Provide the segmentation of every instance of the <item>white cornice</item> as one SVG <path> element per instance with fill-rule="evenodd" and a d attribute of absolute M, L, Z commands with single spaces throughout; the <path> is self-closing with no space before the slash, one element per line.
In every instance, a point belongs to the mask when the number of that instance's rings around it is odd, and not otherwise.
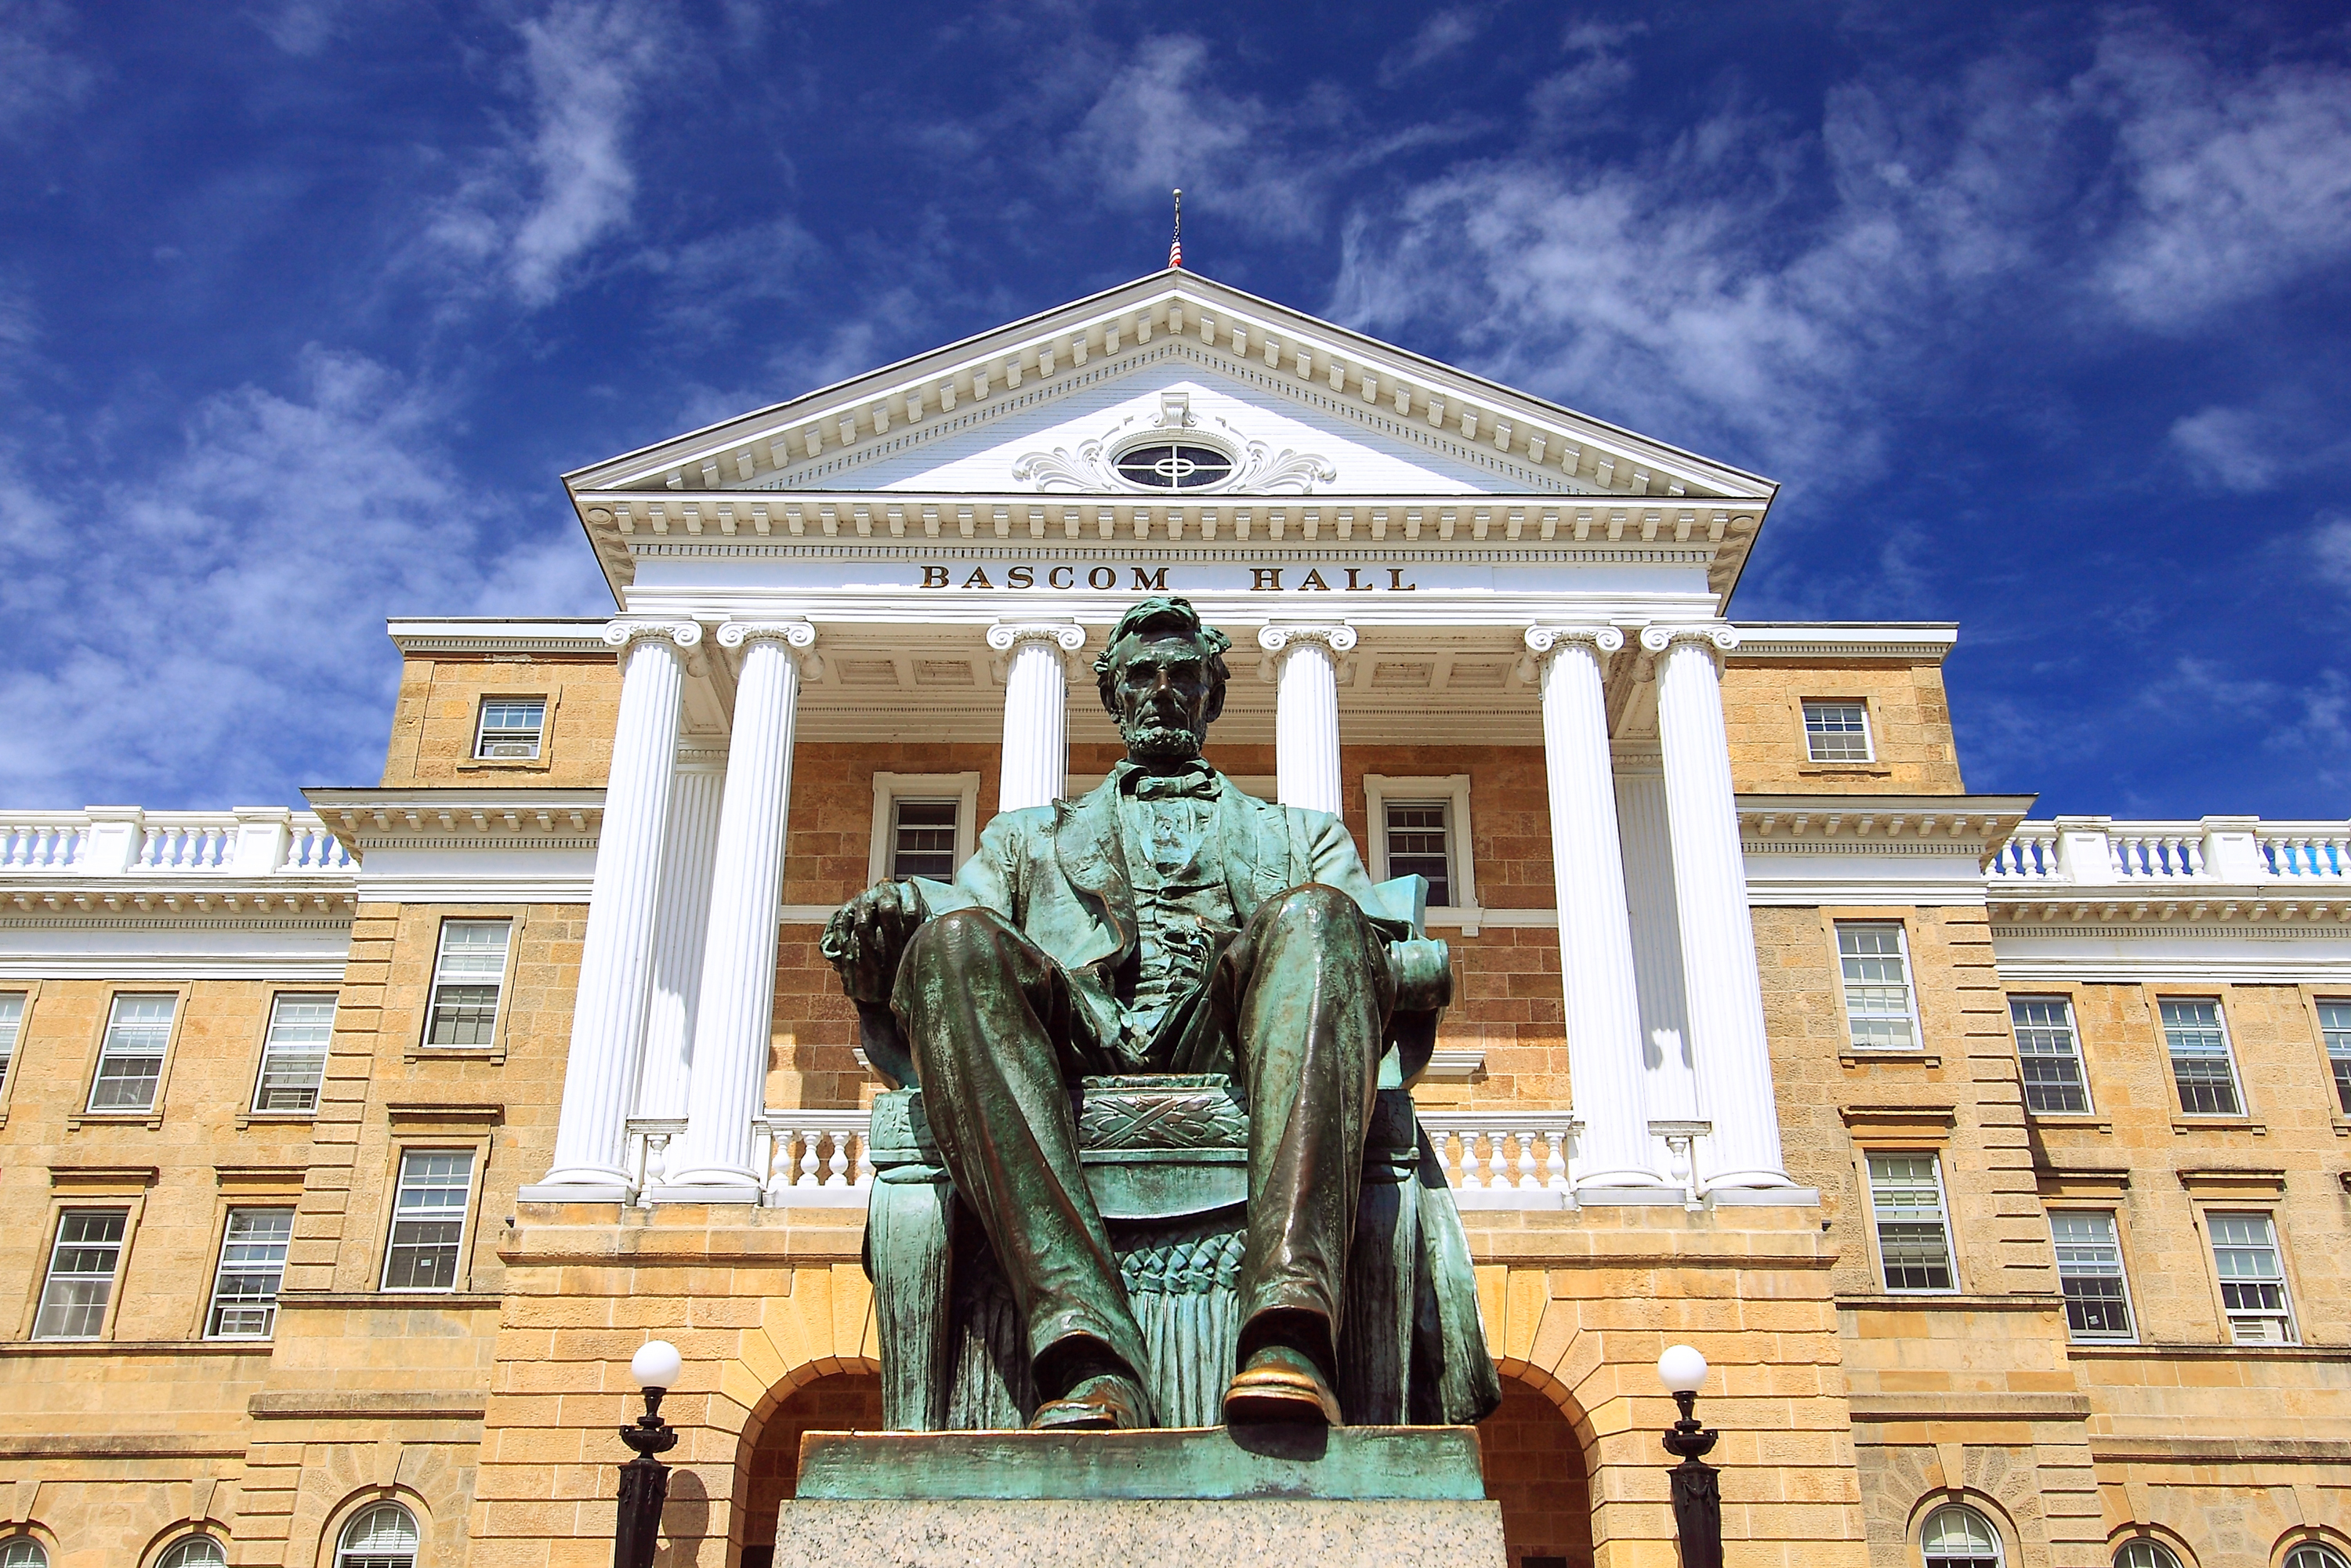
<path fill-rule="evenodd" d="M 461 618 L 394 618 L 387 621 L 387 634 L 403 654 L 439 653 L 585 653 L 609 656 L 611 651 L 601 636 L 607 618 L 538 620 L 468 617 Z"/>
<path fill-rule="evenodd" d="M 1740 642 L 1731 659 L 1742 663 L 1767 660 L 1852 659 L 1856 658 L 1892 659 L 1940 664 L 1957 644 L 1959 630 L 1954 622 L 1800 622 L 1736 623 Z"/>
<path fill-rule="evenodd" d="M 1969 854 L 1980 862 L 2013 833 L 2037 797 L 2029 796 L 1890 796 L 1847 794 L 1742 794 L 1736 798 L 1742 838 L 1748 854 L 1816 855 L 1825 853 L 1898 855 Z"/>
<path fill-rule="evenodd" d="M 351 853 L 363 856 L 369 849 L 541 851 L 568 852 L 593 847 L 600 831 L 605 792 L 599 789 L 320 789 L 305 791 L 314 810 Z"/>

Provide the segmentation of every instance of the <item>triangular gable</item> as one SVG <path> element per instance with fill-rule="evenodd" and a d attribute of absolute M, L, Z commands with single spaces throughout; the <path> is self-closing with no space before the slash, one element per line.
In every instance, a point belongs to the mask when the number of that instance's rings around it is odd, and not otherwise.
<path fill-rule="evenodd" d="M 1421 483 L 1487 492 L 1683 497 L 1769 497 L 1771 483 L 1178 269 L 1170 269 L 791 401 L 566 476 L 573 492 L 901 488 L 951 450 L 962 463 L 1005 445 L 1016 421 L 1042 434 L 1078 418 L 1092 390 L 1177 362 L 1259 411 L 1354 443 L 1366 480 L 1380 469 L 1371 453 L 1434 476 Z M 1337 480 L 1325 494 L 1349 493 L 1355 486 Z M 1041 480 L 1011 485 L 1012 489 L 1044 490 Z"/>
<path fill-rule="evenodd" d="M 1046 400 L 897 452 L 862 458 L 845 453 L 844 467 L 810 479 L 835 490 L 1103 493 L 1129 487 L 1112 467 L 1118 455 L 1137 445 L 1200 441 L 1234 458 L 1230 474 L 1193 494 L 1474 494 L 1540 488 L 1567 490 L 1568 480 L 1440 436 L 1426 436 L 1398 419 L 1353 420 L 1212 367 L 1191 341 L 1165 342 L 1155 361 L 1071 382 Z M 754 488 L 799 487 L 778 474 Z"/>

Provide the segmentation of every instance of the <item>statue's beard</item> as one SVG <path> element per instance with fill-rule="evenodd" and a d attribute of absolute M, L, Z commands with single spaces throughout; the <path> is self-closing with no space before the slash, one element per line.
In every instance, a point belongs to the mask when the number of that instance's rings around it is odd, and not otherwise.
<path fill-rule="evenodd" d="M 1179 724 L 1170 724 L 1150 719 L 1143 719 L 1123 727 L 1123 736 L 1130 756 L 1138 760 L 1159 761 L 1182 761 L 1197 758 L 1202 751 L 1203 735 Z"/>

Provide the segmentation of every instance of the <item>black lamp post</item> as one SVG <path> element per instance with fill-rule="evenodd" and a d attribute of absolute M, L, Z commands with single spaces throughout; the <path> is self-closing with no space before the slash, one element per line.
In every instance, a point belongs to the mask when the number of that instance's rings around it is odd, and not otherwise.
<path fill-rule="evenodd" d="M 632 1426 L 620 1428 L 621 1438 L 638 1456 L 621 1468 L 613 1568 L 653 1568 L 670 1470 L 653 1457 L 674 1448 L 680 1435 L 659 1416 L 659 1404 L 682 1370 L 681 1354 L 670 1343 L 654 1340 L 643 1346 L 632 1358 L 630 1372 L 644 1396 L 646 1412 Z"/>
<path fill-rule="evenodd" d="M 1670 1471 L 1673 1506 L 1683 1568 L 1723 1568 L 1719 1471 L 1702 1461 L 1717 1442 L 1719 1434 L 1703 1428 L 1693 1414 L 1696 1396 L 1708 1371 L 1704 1356 L 1692 1346 L 1670 1346 L 1657 1360 L 1658 1376 L 1677 1404 L 1681 1416 L 1663 1437 L 1664 1448 L 1682 1461 Z"/>

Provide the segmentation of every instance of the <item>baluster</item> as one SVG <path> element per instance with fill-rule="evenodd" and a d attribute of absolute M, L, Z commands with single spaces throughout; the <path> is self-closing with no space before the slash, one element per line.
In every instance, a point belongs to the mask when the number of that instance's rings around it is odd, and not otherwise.
<path fill-rule="evenodd" d="M 640 1202 L 642 1207 L 650 1207 L 653 1202 L 653 1190 L 666 1178 L 667 1153 L 671 1134 L 664 1133 L 647 1134 L 644 1139 L 644 1173 Z"/>
<path fill-rule="evenodd" d="M 850 1185 L 847 1176 L 850 1163 L 848 1155 L 848 1133 L 837 1129 L 830 1132 L 831 1155 L 828 1165 L 829 1173 L 824 1184 L 827 1187 L 845 1187 Z"/>
<path fill-rule="evenodd" d="M 801 1187 L 815 1187 L 820 1185 L 819 1175 L 818 1134 L 813 1131 L 795 1131 L 791 1135 L 799 1141 L 802 1151 L 799 1165 L 799 1174 L 793 1185 Z"/>
<path fill-rule="evenodd" d="M 790 1186 L 792 1179 L 790 1136 L 788 1130 L 772 1124 L 768 1124 L 768 1145 L 765 1157 L 761 1162 L 768 1174 L 763 1187 L 771 1194 Z"/>
<path fill-rule="evenodd" d="M 1537 1190 L 1541 1185 L 1538 1176 L 1539 1166 L 1534 1153 L 1536 1134 L 1531 1130 L 1522 1130 L 1514 1134 L 1518 1150 L 1516 1187 L 1520 1190 Z"/>
<path fill-rule="evenodd" d="M 852 1186 L 861 1189 L 872 1187 L 875 1173 L 871 1158 L 869 1132 L 862 1129 L 855 1136 L 856 1150 L 855 1171 Z"/>
<path fill-rule="evenodd" d="M 1477 1145 L 1479 1134 L 1475 1126 L 1465 1128 L 1462 1134 L 1463 1149 L 1461 1166 L 1464 1190 L 1483 1190 L 1488 1185 L 1482 1174 L 1483 1167 L 1477 1153 Z"/>
<path fill-rule="evenodd" d="M 1548 1153 L 1544 1165 L 1543 1188 L 1553 1190 L 1563 1189 L 1567 1185 L 1567 1136 L 1563 1129 L 1554 1128 L 1546 1133 Z"/>

